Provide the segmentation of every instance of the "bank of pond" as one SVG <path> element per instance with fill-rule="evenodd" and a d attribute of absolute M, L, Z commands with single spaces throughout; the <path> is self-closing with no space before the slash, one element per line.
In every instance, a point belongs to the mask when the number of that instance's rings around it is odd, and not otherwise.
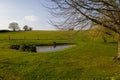
<path fill-rule="evenodd" d="M 74 43 L 58 43 L 54 42 L 50 44 L 29 44 L 31 43 L 27 44 L 29 43 L 16 44 L 12 44 L 10 45 L 10 49 L 14 49 L 22 51 L 33 52 L 53 52 L 62 50 L 66 49 L 70 47 L 76 46 L 76 44 Z"/>

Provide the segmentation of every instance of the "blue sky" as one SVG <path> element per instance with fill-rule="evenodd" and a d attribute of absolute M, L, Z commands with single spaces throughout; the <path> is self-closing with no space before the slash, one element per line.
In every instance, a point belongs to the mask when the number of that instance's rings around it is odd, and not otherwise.
<path fill-rule="evenodd" d="M 48 19 L 49 20 L 51 16 L 46 8 L 41 5 L 41 3 L 45 5 L 46 5 L 46 4 L 45 0 L 0 0 L 0 29 L 8 29 L 9 23 L 13 22 L 17 22 L 21 28 L 25 25 L 27 25 L 31 27 L 33 27 L 34 30 L 38 30 L 36 29 L 43 30 L 54 30 L 55 28 L 48 23 Z"/>

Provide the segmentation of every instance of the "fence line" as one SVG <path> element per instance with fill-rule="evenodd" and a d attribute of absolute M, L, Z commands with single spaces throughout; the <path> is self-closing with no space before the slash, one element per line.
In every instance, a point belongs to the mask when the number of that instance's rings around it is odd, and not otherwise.
<path fill-rule="evenodd" d="M 69 40 L 67 39 L 25 39 L 27 38 L 21 39 L 14 39 L 16 38 L 12 39 L 14 38 L 4 39 L 0 38 L 0 40 Z"/>
<path fill-rule="evenodd" d="M 19 38 L 8 35 L 8 38 L 7 36 L 3 37 L 0 38 L 0 40 L 70 40 L 70 38 L 55 38 L 57 39 L 53 38 L 47 38 L 49 39 L 44 38 L 40 38 L 39 36 L 32 38 L 24 36 L 22 37 L 17 37 Z"/>

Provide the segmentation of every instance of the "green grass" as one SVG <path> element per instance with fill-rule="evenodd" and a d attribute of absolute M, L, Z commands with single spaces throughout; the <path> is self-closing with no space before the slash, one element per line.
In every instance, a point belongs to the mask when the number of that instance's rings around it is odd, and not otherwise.
<path fill-rule="evenodd" d="M 74 36 L 74 39 L 70 40 L 72 34 L 73 36 L 75 32 L 59 31 L 35 31 L 29 32 L 19 32 L 1 33 L 0 36 L 0 77 L 4 80 L 120 80 L 120 62 L 116 62 L 112 60 L 115 55 L 117 55 L 117 44 L 115 43 L 103 43 L 102 39 L 97 39 L 93 40 L 93 38 L 89 37 L 88 36 L 87 38 L 88 34 L 81 34 L 79 33 Z M 37 43 L 41 44 L 48 43 L 52 43 L 53 41 L 60 42 L 70 42 L 75 43 L 78 45 L 65 50 L 54 52 L 38 53 L 28 52 L 21 52 L 23 51 L 9 49 L 10 44 L 19 43 Z M 10 40 L 9 38 L 10 35 Z"/>

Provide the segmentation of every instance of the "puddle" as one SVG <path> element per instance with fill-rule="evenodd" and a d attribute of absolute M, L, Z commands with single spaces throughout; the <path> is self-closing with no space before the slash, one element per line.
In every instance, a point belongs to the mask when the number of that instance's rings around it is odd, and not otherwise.
<path fill-rule="evenodd" d="M 75 45 L 71 44 L 73 45 L 62 45 L 50 46 L 37 46 L 36 48 L 36 52 L 53 52 L 62 50 L 66 49 L 70 47 L 77 46 Z"/>

